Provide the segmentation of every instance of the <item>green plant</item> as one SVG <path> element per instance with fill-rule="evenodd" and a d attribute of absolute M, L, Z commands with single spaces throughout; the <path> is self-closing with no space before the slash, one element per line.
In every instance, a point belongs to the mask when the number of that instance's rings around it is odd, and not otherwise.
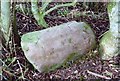
<path fill-rule="evenodd" d="M 27 15 L 31 14 L 31 11 L 29 6 L 31 5 L 29 3 L 25 4 L 27 3 L 19 3 L 21 4 L 16 4 L 15 7 L 17 12 L 20 12 Z"/>
<path fill-rule="evenodd" d="M 38 8 L 38 3 L 37 5 L 38 1 L 39 0 L 31 0 L 32 7 L 30 8 L 32 8 L 32 12 L 34 16 L 34 17 L 37 21 L 38 25 L 42 26 L 43 27 L 48 27 L 48 25 L 45 20 L 44 17 L 51 12 L 56 9 L 60 8 L 61 7 L 72 6 L 76 4 L 77 0 L 72 1 L 74 2 L 63 4 L 57 5 L 53 7 L 46 11 L 46 9 L 50 2 L 52 2 L 52 0 L 50 0 L 47 2 L 42 2 L 42 4 L 41 8 Z"/>
<path fill-rule="evenodd" d="M 66 16 L 71 12 L 69 11 L 65 9 L 66 10 L 59 10 L 57 11 L 58 15 L 65 17 Z"/>

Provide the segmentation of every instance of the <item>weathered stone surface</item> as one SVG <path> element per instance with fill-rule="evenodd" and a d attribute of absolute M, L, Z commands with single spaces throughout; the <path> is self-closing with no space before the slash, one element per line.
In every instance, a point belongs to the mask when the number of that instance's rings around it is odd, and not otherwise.
<path fill-rule="evenodd" d="M 40 31 L 37 31 L 29 33 L 23 35 L 21 39 L 21 45 L 26 57 L 30 62 L 37 70 L 41 72 L 47 70 L 53 70 L 58 67 L 63 63 L 67 60 L 65 59 L 70 59 L 78 55 L 82 55 L 86 53 L 95 47 L 96 42 L 95 40 L 95 36 L 93 32 L 89 26 L 83 22 L 79 22 L 73 21 L 71 22 L 65 23 L 58 26 L 57 26 L 50 28 L 45 29 Z"/>

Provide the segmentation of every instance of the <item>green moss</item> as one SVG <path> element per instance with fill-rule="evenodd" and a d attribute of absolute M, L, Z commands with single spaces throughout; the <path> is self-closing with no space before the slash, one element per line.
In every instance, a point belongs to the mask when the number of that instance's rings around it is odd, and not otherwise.
<path fill-rule="evenodd" d="M 68 43 L 72 43 L 72 39 L 70 37 L 68 41 L 70 42 Z"/>
<path fill-rule="evenodd" d="M 27 45 L 29 43 L 36 43 L 37 42 L 39 38 L 39 34 L 38 33 L 40 32 L 37 31 L 35 32 L 28 33 L 23 35 L 21 39 L 22 45 L 22 47 L 24 51 L 28 51 L 29 49 Z"/>
<path fill-rule="evenodd" d="M 116 4 L 117 3 L 113 0 L 113 2 L 109 2 L 108 4 L 108 8 L 106 9 L 108 9 L 108 13 L 111 13 L 112 9 Z"/>
<path fill-rule="evenodd" d="M 102 40 L 101 38 L 100 42 L 105 44 L 109 41 L 115 38 L 109 30 L 104 36 L 103 38 L 102 36 Z"/>
<path fill-rule="evenodd" d="M 83 61 L 88 59 L 92 59 L 95 54 L 92 53 L 92 52 L 88 52 L 90 53 L 82 55 L 78 53 L 72 53 L 65 59 L 63 63 L 58 64 L 54 64 L 51 66 L 48 65 L 44 66 L 44 72 L 47 73 L 45 72 L 49 73 L 47 72 L 58 70 L 56 69 L 62 67 L 66 68 L 70 66 L 74 63 L 78 63 L 79 61 Z M 70 61 L 74 61 L 71 63 L 70 65 Z M 92 54 L 92 56 L 89 55 Z"/>
<path fill-rule="evenodd" d="M 80 54 L 76 53 L 71 53 L 64 61 L 62 64 L 63 67 L 69 67 L 70 65 L 68 62 L 77 60 L 77 57 L 80 57 Z"/>
<path fill-rule="evenodd" d="M 85 23 L 84 27 L 86 30 L 91 28 L 90 27 L 89 25 Z"/>
<path fill-rule="evenodd" d="M 43 71 L 46 72 L 54 71 L 58 68 L 61 67 L 62 64 L 54 64 L 51 66 L 46 66 L 48 65 L 44 66 Z"/>
<path fill-rule="evenodd" d="M 85 29 L 85 31 L 90 30 L 92 30 L 93 31 L 89 24 L 85 23 L 84 27 Z"/>
<path fill-rule="evenodd" d="M 23 50 L 28 51 L 29 49 L 27 45 L 26 45 L 22 46 L 22 48 Z"/>
<path fill-rule="evenodd" d="M 24 42 L 31 43 L 32 42 L 36 42 L 38 40 L 39 36 L 38 31 L 29 33 L 23 35 L 21 39 L 23 43 Z"/>
<path fill-rule="evenodd" d="M 100 49 L 99 47 L 100 56 L 104 59 L 109 58 L 107 57 L 112 57 L 114 55 L 112 54 L 117 54 L 118 51 L 115 47 L 114 49 L 116 49 L 116 51 L 110 52 L 107 50 L 105 49 L 108 49 L 112 48 L 113 50 L 114 45 L 115 45 L 115 41 L 113 41 L 117 38 L 113 36 L 112 33 L 113 32 L 108 31 L 102 38 L 100 41 Z M 109 46 L 111 47 L 108 47 Z M 108 48 L 106 48 L 106 47 L 107 47 Z M 111 51 L 111 50 L 110 49 L 110 51 Z"/>
<path fill-rule="evenodd" d="M 62 67 L 66 67 L 71 66 L 67 63 L 69 62 L 76 59 L 78 55 L 77 53 L 72 53 L 66 58 L 68 59 L 64 59 L 66 60 L 62 63 L 58 64 L 54 64 L 51 66 L 47 66 L 49 65 L 44 66 L 44 72 L 46 72 L 53 71 L 62 66 Z"/>
<path fill-rule="evenodd" d="M 100 41 L 100 45 L 99 50 L 100 54 L 103 54 L 104 50 L 103 51 L 103 47 L 110 39 L 111 41 L 111 32 L 109 30 L 102 38 Z"/>
<path fill-rule="evenodd" d="M 81 75 L 79 81 L 84 81 L 84 76 Z"/>

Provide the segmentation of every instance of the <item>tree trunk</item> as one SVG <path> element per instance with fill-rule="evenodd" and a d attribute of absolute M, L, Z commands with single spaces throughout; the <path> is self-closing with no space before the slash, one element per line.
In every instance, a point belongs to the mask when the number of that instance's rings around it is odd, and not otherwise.
<path fill-rule="evenodd" d="M 10 34 L 10 1 L 6 0 L 1 0 L 1 32 L 3 33 L 3 37 L 6 39 L 4 40 L 7 44 L 8 43 Z"/>
<path fill-rule="evenodd" d="M 119 13 L 120 15 L 119 6 L 120 8 L 120 3 L 118 2 L 110 2 L 108 5 L 108 9 L 107 7 L 109 17 L 110 27 L 109 31 L 103 36 L 100 42 L 100 51 L 102 59 L 107 60 L 111 59 L 113 57 L 118 55 L 119 53 L 119 48 L 118 50 L 119 43 L 118 45 L 119 41 L 119 34 L 118 30 L 119 28 L 118 27 L 120 26 L 118 26 L 120 22 L 119 17 L 120 17 Z"/>

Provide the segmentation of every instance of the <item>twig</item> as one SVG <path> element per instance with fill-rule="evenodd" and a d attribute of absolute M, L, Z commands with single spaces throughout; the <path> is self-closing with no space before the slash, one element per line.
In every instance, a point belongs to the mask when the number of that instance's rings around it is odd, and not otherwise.
<path fill-rule="evenodd" d="M 2 64 L 2 71 L 5 67 L 6 68 L 10 70 L 12 69 L 8 68 L 8 67 L 2 59 L 0 59 L 0 61 Z"/>
<path fill-rule="evenodd" d="M 10 52 L 2 45 L 1 45 L 4 51 L 8 53 Z"/>
<path fill-rule="evenodd" d="M 17 62 L 20 68 L 21 75 L 22 76 L 18 78 L 26 79 L 24 77 L 24 74 L 21 66 L 19 62 L 19 60 L 17 60 Z"/>
<path fill-rule="evenodd" d="M 2 70 L 11 76 L 15 76 L 15 74 L 10 72 L 10 71 L 4 69 Z"/>
<path fill-rule="evenodd" d="M 106 34 L 107 33 L 109 32 L 107 30 L 106 32 L 102 34 L 97 38 L 100 38 Z"/>
<path fill-rule="evenodd" d="M 25 17 L 25 18 L 29 18 L 29 17 L 22 13 L 18 12 L 16 13 L 19 14 Z"/>
<path fill-rule="evenodd" d="M 63 4 L 57 5 L 52 8 L 51 8 L 48 10 L 43 14 L 44 16 L 51 12 L 52 11 L 58 8 L 63 7 L 74 6 L 76 4 L 77 0 L 75 0 L 71 3 Z"/>
<path fill-rule="evenodd" d="M 59 17 L 55 16 L 48 16 L 45 18 L 54 19 L 59 19 L 67 21 L 70 21 L 65 17 L 61 17 L 57 16 Z"/>
<path fill-rule="evenodd" d="M 112 79 L 110 77 L 106 77 L 106 76 L 95 73 L 91 72 L 92 71 L 87 70 L 87 74 L 88 73 L 95 76 L 106 79 Z"/>
<path fill-rule="evenodd" d="M 13 57 L 13 59 L 11 63 L 9 63 L 8 67 L 13 63 L 15 62 L 17 58 L 15 57 Z"/>

